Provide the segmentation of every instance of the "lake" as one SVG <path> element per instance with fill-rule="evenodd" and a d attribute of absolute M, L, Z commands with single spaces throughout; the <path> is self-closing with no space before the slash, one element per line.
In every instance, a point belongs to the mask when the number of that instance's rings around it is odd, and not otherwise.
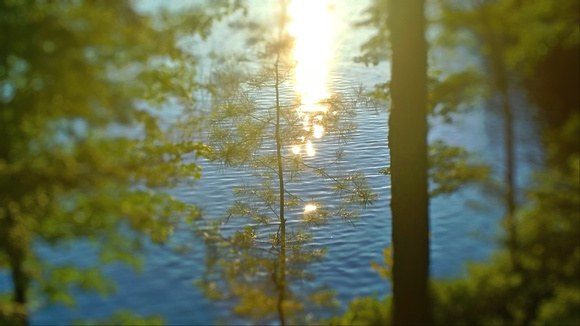
<path fill-rule="evenodd" d="M 390 245 L 390 179 L 378 171 L 388 166 L 389 156 L 387 145 L 387 110 L 360 107 L 354 119 L 357 127 L 351 140 L 344 146 L 345 158 L 341 165 L 344 171 L 363 172 L 379 198 L 352 222 L 330 218 L 327 224 L 314 227 L 310 230 L 313 236 L 311 247 L 328 249 L 323 259 L 308 266 L 308 270 L 314 276 L 313 280 L 299 282 L 292 285 L 298 291 L 324 286 L 334 289 L 341 311 L 349 301 L 360 296 L 375 295 L 381 297 L 390 294 L 390 284 L 371 269 L 371 261 L 381 262 L 383 249 Z M 233 315 L 231 301 L 210 301 L 194 283 L 204 275 L 206 260 L 204 243 L 187 227 L 182 224 L 166 246 L 145 245 L 144 264 L 139 274 L 122 265 L 105 266 L 105 271 L 119 286 L 113 296 L 103 298 L 93 294 L 76 293 L 77 305 L 74 309 L 58 306 L 47 306 L 39 302 L 33 303 L 31 321 L 35 324 L 68 323 L 77 319 L 106 317 L 121 308 L 146 315 L 162 315 L 168 324 L 208 324 L 223 321 L 246 322 Z M 431 250 L 431 276 L 438 279 L 461 276 L 467 262 L 486 260 L 496 247 L 500 229 L 499 222 L 503 213 L 501 200 L 474 187 L 465 187 L 453 194 L 434 198 L 430 202 Z M 354 29 L 351 25 L 366 6 L 366 1 L 350 0 L 332 1 L 333 33 L 330 55 L 332 61 L 328 73 L 328 86 L 332 93 L 346 92 L 359 86 L 370 87 L 389 78 L 388 64 L 370 67 L 352 62 L 361 43 L 368 36 L 369 30 Z M 495 104 L 492 99 L 457 117 L 452 126 L 433 119 L 429 139 L 442 139 L 452 144 L 464 146 L 474 153 L 476 159 L 491 165 L 496 175 L 501 175 L 502 161 L 501 121 L 494 112 L 483 108 Z M 222 217 L 233 201 L 232 187 L 251 180 L 251 171 L 225 167 L 202 160 L 203 178 L 196 183 L 184 182 L 170 192 L 186 202 L 198 204 L 207 220 Z M 532 121 L 521 120 L 516 127 L 517 137 L 522 145 L 518 154 L 518 182 L 524 184 L 533 168 L 538 164 L 537 155 L 529 144 L 537 141 L 537 132 Z M 95 249 L 87 243 L 79 242 L 66 247 L 53 248 L 39 247 L 38 252 L 56 263 L 71 263 L 87 267 L 95 261 Z M 332 201 L 334 194 L 328 186 L 313 179 L 294 187 L 302 194 L 318 201 Z M 313 159 L 319 164 L 332 161 L 333 138 L 329 136 L 315 140 L 317 151 Z M 222 23 L 212 38 L 202 44 L 209 49 L 220 49 L 229 32 Z M 443 58 L 439 53 L 440 65 L 456 65 L 474 60 L 464 53 L 455 53 L 456 58 Z M 276 1 L 253 1 L 258 16 L 267 17 Z M 9 287 L 7 275 L 0 276 L 0 289 Z M 235 222 L 224 226 L 226 230 L 238 227 Z M 525 104 L 524 100 L 516 98 L 520 106 Z M 184 247 L 177 253 L 172 247 Z M 209 64 L 201 72 L 210 71 Z"/>

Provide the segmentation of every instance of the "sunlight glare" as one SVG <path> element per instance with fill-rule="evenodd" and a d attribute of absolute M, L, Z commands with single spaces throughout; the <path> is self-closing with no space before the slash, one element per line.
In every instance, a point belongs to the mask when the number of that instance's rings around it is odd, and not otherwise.
<path fill-rule="evenodd" d="M 314 124 L 313 125 L 313 134 L 314 138 L 318 138 L 316 139 L 322 138 L 322 137 L 324 134 L 324 128 L 322 125 Z"/>
<path fill-rule="evenodd" d="M 309 139 L 306 143 L 305 148 L 307 155 L 311 157 L 315 155 L 315 150 L 313 145 L 311 141 Z"/>
<path fill-rule="evenodd" d="M 304 212 L 305 214 L 313 212 L 317 209 L 317 206 L 314 204 L 306 204 L 304 208 Z"/>
<path fill-rule="evenodd" d="M 303 130 L 310 133 L 312 137 L 319 139 L 323 137 L 325 130 L 321 123 L 323 119 L 323 113 L 327 112 L 329 106 L 323 102 L 330 97 L 328 81 L 333 49 L 333 33 L 334 27 L 333 14 L 331 10 L 330 0 L 291 0 L 288 7 L 288 11 L 290 18 L 288 30 L 294 41 L 292 53 L 296 65 L 294 75 L 294 90 L 300 101 L 300 106 L 297 110 L 298 117 L 302 122 Z M 315 150 L 311 141 L 307 140 L 304 146 L 304 152 L 312 158 L 315 154 Z M 292 146 L 292 152 L 297 155 L 302 152 L 301 147 Z M 302 142 L 306 141 L 303 136 Z"/>
<path fill-rule="evenodd" d="M 326 112 L 328 108 L 327 107 L 326 105 L 318 103 L 311 103 L 307 102 L 302 98 L 303 103 L 300 109 L 301 112 L 313 113 Z M 323 98 L 319 99 L 322 100 Z"/>
<path fill-rule="evenodd" d="M 295 90 L 301 97 L 303 104 L 313 104 L 329 97 L 327 86 L 329 67 L 332 57 L 333 16 L 329 10 L 331 1 L 325 0 L 291 0 L 288 9 L 290 20 L 288 28 L 294 40 L 293 56 L 296 61 L 295 82 Z"/>
<path fill-rule="evenodd" d="M 298 155 L 300 154 L 301 150 L 301 149 L 300 145 L 293 145 L 291 149 L 293 154 Z"/>

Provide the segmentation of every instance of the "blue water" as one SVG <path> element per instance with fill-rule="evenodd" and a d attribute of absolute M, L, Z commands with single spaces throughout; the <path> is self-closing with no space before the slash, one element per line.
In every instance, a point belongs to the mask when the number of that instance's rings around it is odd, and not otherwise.
<path fill-rule="evenodd" d="M 145 245 L 143 269 L 138 274 L 126 266 L 114 265 L 104 267 L 106 275 L 118 283 L 116 293 L 107 297 L 82 293 L 76 294 L 77 306 L 73 309 L 40 303 L 33 303 L 32 320 L 33 324 L 57 324 L 68 323 L 76 319 L 103 318 L 122 308 L 146 315 L 162 315 L 168 324 L 208 324 L 223 320 L 232 320 L 231 302 L 216 302 L 208 300 L 193 283 L 204 274 L 204 245 L 188 227 L 180 226 L 166 246 Z M 382 249 L 390 245 L 390 179 L 377 171 L 387 165 L 389 155 L 386 144 L 387 128 L 387 113 L 361 107 L 355 120 L 358 126 L 352 140 L 345 146 L 346 158 L 343 167 L 348 171 L 364 172 L 379 199 L 352 224 L 341 219 L 330 219 L 329 223 L 312 229 L 313 238 L 312 245 L 329 249 L 324 259 L 307 267 L 315 276 L 315 280 L 293 285 L 299 290 L 324 285 L 334 289 L 342 308 L 355 297 L 370 295 L 384 296 L 390 293 L 390 285 L 372 270 L 370 262 L 382 260 Z M 466 262 L 485 260 L 495 248 L 499 230 L 498 222 L 503 211 L 500 201 L 476 188 L 467 187 L 451 195 L 437 197 L 431 200 L 431 273 L 434 278 L 460 277 Z M 502 168 L 501 121 L 495 114 L 480 109 L 486 105 L 494 105 L 492 101 L 461 115 L 453 125 L 432 121 L 430 140 L 443 139 L 453 144 L 466 146 L 478 159 L 491 165 L 499 176 Z M 332 88 L 337 91 L 345 91 L 360 84 L 368 86 L 388 79 L 388 66 L 366 67 L 352 63 L 359 44 L 368 31 L 354 30 L 348 27 L 353 17 L 365 7 L 365 1 L 336 1 L 336 14 L 343 23 L 337 41 L 336 55 L 332 76 Z M 250 173 L 244 170 L 226 169 L 203 161 L 203 179 L 197 183 L 184 182 L 171 192 L 184 201 L 198 204 L 203 210 L 205 219 L 220 218 L 233 200 L 232 187 L 247 179 Z M 88 244 L 79 243 L 67 248 L 39 248 L 40 253 L 52 261 L 88 265 L 94 263 L 95 249 Z M 300 185 L 300 191 L 320 201 L 331 200 L 334 193 L 321 184 L 311 180 Z M 535 154 L 522 146 L 519 155 L 520 181 L 524 182 L 534 165 Z M 332 137 L 326 137 L 317 143 L 317 163 L 329 160 L 332 147 Z M 517 128 L 519 138 L 525 145 L 537 138 L 531 122 L 523 121 Z M 7 275 L 0 275 L 0 289 L 9 288 Z M 189 251 L 177 253 L 170 248 L 174 246 L 186 246 Z M 220 42 L 217 38 L 208 40 L 208 46 L 219 48 Z M 264 5 L 260 10 L 267 12 L 269 7 Z"/>

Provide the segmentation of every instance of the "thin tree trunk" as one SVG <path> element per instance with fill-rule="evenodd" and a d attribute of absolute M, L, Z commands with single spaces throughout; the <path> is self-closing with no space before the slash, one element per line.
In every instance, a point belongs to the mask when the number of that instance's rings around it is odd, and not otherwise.
<path fill-rule="evenodd" d="M 28 300 L 27 295 L 29 283 L 29 275 L 25 268 L 24 264 L 26 260 L 26 253 L 28 241 L 26 237 L 16 237 L 13 231 L 17 224 L 12 214 L 8 213 L 4 221 L 0 227 L 1 229 L 0 236 L 7 238 L 5 249 L 10 267 L 12 283 L 12 302 L 16 307 L 16 311 L 14 315 L 10 317 L 11 322 L 17 325 L 28 325 L 28 311 L 27 306 Z"/>
<path fill-rule="evenodd" d="M 11 248 L 9 254 L 10 263 L 13 288 L 13 296 L 12 300 L 18 309 L 14 320 L 17 325 L 28 325 L 27 300 L 28 276 L 25 270 L 24 265 L 25 256 L 21 248 Z"/>
<path fill-rule="evenodd" d="M 391 72 L 391 110 L 389 122 L 389 142 L 391 161 L 392 198 L 391 203 L 392 218 L 393 268 L 393 322 L 398 325 L 427 324 L 431 322 L 431 316 L 429 296 L 429 242 L 428 199 L 427 122 L 427 47 L 425 36 L 424 0 L 389 0 L 389 25 L 392 51 Z"/>
<path fill-rule="evenodd" d="M 517 257 L 518 241 L 517 231 L 515 219 L 516 203 L 515 197 L 516 191 L 516 182 L 515 177 L 516 173 L 515 152 L 513 110 L 510 99 L 509 90 L 510 90 L 508 73 L 505 65 L 503 56 L 504 48 L 501 38 L 500 31 L 494 30 L 490 21 L 493 17 L 488 14 L 486 10 L 479 10 L 484 28 L 483 35 L 480 37 L 489 45 L 488 61 L 492 70 L 494 84 L 501 97 L 504 135 L 504 180 L 505 186 L 504 197 L 506 213 L 504 223 L 507 235 L 507 246 L 509 251 L 510 259 L 513 268 L 517 269 L 519 265 Z"/>
<path fill-rule="evenodd" d="M 505 222 L 506 224 L 508 236 L 508 245 L 511 263 L 514 268 L 518 268 L 517 250 L 518 246 L 517 233 L 515 218 L 516 203 L 515 200 L 515 189 L 516 185 L 515 176 L 515 162 L 514 141 L 513 118 L 512 110 L 509 98 L 509 94 L 507 88 L 502 90 L 502 105 L 504 121 L 504 137 L 505 159 L 505 166 L 504 177 L 506 189 L 505 190 L 506 212 Z"/>
<path fill-rule="evenodd" d="M 27 304 L 27 297 L 26 295 L 28 283 L 26 274 L 23 267 L 22 261 L 13 261 L 11 271 L 12 276 L 13 288 L 13 301 L 18 307 L 18 312 L 16 317 L 16 321 L 18 324 L 27 325 L 28 323 Z"/>
<path fill-rule="evenodd" d="M 285 325 L 285 316 L 284 307 L 286 284 L 286 242 L 285 213 L 284 180 L 282 156 L 281 149 L 282 145 L 280 131 L 280 110 L 281 110 L 279 98 L 279 53 L 276 58 L 275 69 L 276 117 L 276 124 L 275 128 L 276 148 L 279 183 L 279 208 L 280 234 L 279 238 L 280 244 L 279 269 L 278 286 L 278 298 L 277 307 L 280 323 L 281 325 Z"/>

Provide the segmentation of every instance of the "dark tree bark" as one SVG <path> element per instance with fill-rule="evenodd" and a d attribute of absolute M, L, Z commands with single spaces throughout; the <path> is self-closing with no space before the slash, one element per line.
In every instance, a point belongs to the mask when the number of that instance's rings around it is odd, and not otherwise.
<path fill-rule="evenodd" d="M 389 7 L 389 24 L 392 51 L 391 72 L 391 111 L 389 121 L 389 143 L 391 159 L 392 198 L 391 203 L 392 218 L 393 268 L 393 322 L 398 325 L 427 324 L 431 322 L 431 316 L 429 294 L 429 238 L 428 203 L 427 118 L 427 47 L 425 37 L 424 0 L 387 0 Z"/>
<path fill-rule="evenodd" d="M 515 218 L 516 204 L 515 198 L 516 188 L 515 174 L 516 172 L 515 158 L 513 116 L 507 87 L 501 89 L 502 103 L 502 109 L 504 121 L 504 139 L 505 161 L 504 180 L 506 189 L 505 190 L 506 215 L 505 222 L 508 236 L 507 243 L 510 255 L 510 260 L 512 265 L 515 269 L 519 269 L 519 263 L 517 255 L 518 245 L 518 238 Z"/>
<path fill-rule="evenodd" d="M 10 255 L 11 272 L 13 287 L 13 301 L 17 306 L 19 308 L 14 318 L 13 322 L 17 325 L 28 325 L 27 303 L 28 277 L 23 267 L 24 258 L 22 254 Z"/>
<path fill-rule="evenodd" d="M 18 227 L 16 220 L 9 212 L 0 225 L 0 239 L 4 240 L 1 248 L 7 255 L 9 265 L 12 284 L 12 302 L 17 309 L 7 316 L 0 316 L 0 324 L 27 325 L 28 323 L 28 297 L 27 295 L 30 281 L 30 276 L 25 266 L 25 263 L 30 246 L 27 236 L 22 236 L 22 233 L 15 232 Z M 6 319 L 1 318 L 6 317 Z"/>

